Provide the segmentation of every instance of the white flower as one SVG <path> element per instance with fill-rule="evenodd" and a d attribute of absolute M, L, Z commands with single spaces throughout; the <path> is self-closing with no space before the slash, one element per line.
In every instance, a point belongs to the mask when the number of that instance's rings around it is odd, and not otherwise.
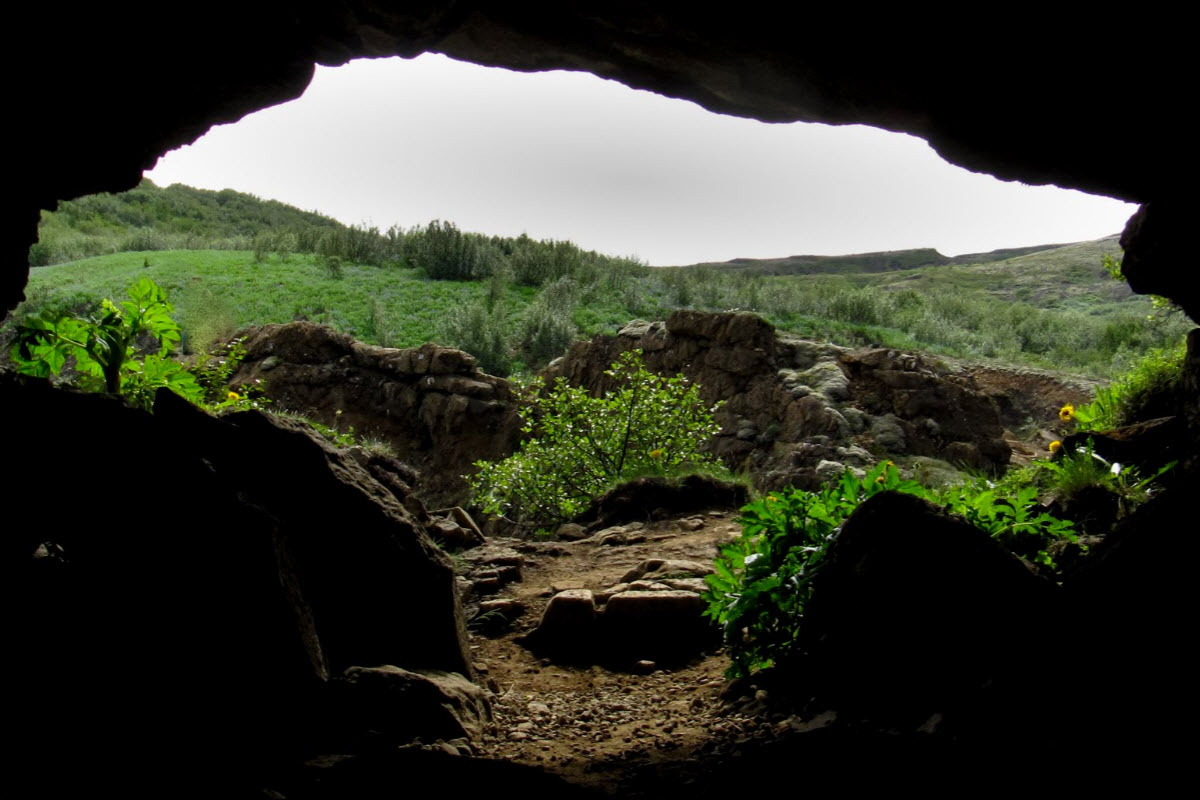
<path fill-rule="evenodd" d="M 749 555 L 745 557 L 744 562 L 744 566 L 749 566 L 762 557 L 762 554 L 758 553 L 754 553 Z"/>
<path fill-rule="evenodd" d="M 1122 470 L 1122 465 L 1118 462 L 1114 462 L 1111 466 L 1111 472 L 1113 476 L 1119 476 Z"/>

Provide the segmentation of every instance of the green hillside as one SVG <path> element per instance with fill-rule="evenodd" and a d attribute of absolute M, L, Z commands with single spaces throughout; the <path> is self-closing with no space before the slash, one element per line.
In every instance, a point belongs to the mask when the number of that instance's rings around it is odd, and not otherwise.
<path fill-rule="evenodd" d="M 285 231 L 342 230 L 347 227 L 327 216 L 300 210 L 286 204 L 230 190 L 208 191 L 177 184 L 162 189 L 146 178 L 135 189 L 119 194 L 100 193 L 61 203 L 55 212 L 43 212 L 39 230 L 40 242 L 31 249 L 30 266 L 54 264 L 107 253 L 142 250 L 183 249 L 253 249 L 256 237 Z"/>
<path fill-rule="evenodd" d="M 1051 244 L 1017 248 L 1008 248 L 982 253 L 967 254 L 951 257 L 942 254 L 933 248 L 923 248 L 836 256 L 800 255 L 769 259 L 739 258 L 724 262 L 707 262 L 691 266 L 746 272 L 766 276 L 873 273 L 912 269 L 922 267 L 961 264 L 979 264 L 1003 260 L 1064 246 Z"/>
<path fill-rule="evenodd" d="M 783 330 L 849 345 L 873 345 L 922 350 L 965 358 L 1056 368 L 1102 378 L 1120 371 L 1150 348 L 1177 343 L 1189 326 L 1182 318 L 1156 318 L 1150 301 L 1107 277 L 1101 258 L 1121 253 L 1114 239 L 1022 249 L 1017 255 L 969 264 L 948 263 L 933 250 L 840 257 L 822 262 L 825 273 L 773 275 L 726 265 L 652 269 L 634 260 L 585 251 L 568 242 L 496 237 L 463 232 L 450 223 L 434 222 L 422 228 L 378 230 L 342 226 L 330 219 L 234 192 L 207 192 L 176 186 L 163 190 L 146 183 L 130 193 L 76 200 L 42 222 L 46 247 L 69 240 L 117 249 L 140 236 L 161 247 L 179 237 L 195 237 L 197 247 L 138 248 L 32 269 L 27 303 L 14 316 L 78 311 L 101 297 L 115 297 L 140 276 L 149 276 L 171 292 L 190 347 L 199 348 L 246 325 L 306 319 L 328 324 L 370 343 L 411 347 L 432 339 L 476 353 L 485 368 L 497 374 L 539 367 L 565 350 L 572 340 L 614 330 L 632 318 L 662 319 L 678 307 L 755 311 Z M 939 263 L 911 266 L 933 254 Z"/>

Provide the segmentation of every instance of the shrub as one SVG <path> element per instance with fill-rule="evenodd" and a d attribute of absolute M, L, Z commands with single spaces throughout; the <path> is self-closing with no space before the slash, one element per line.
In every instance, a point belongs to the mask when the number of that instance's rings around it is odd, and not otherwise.
<path fill-rule="evenodd" d="M 576 338 L 577 331 L 572 319 L 572 312 L 577 302 L 579 287 L 571 277 L 563 276 L 545 287 L 534 303 L 529 306 L 522 317 L 520 339 L 522 350 L 527 357 L 529 366 L 539 368 L 563 353 Z"/>
<path fill-rule="evenodd" d="M 477 280 L 485 277 L 498 266 L 500 256 L 489 242 L 476 235 L 461 232 L 453 223 L 435 220 L 429 223 L 425 229 L 409 236 L 411 240 L 407 245 L 411 262 L 430 278 L 436 280 Z"/>
<path fill-rule="evenodd" d="M 478 474 L 470 480 L 476 503 L 489 513 L 503 515 L 515 522 L 533 528 L 549 526 L 575 517 L 596 497 L 615 484 L 646 474 L 674 475 L 694 467 L 717 464 L 712 456 L 702 452 L 703 445 L 719 430 L 712 417 L 718 406 L 705 407 L 697 387 L 680 374 L 669 378 L 650 372 L 643 364 L 640 350 L 624 353 L 606 373 L 618 387 L 596 398 L 560 378 L 549 391 L 536 382 L 524 439 L 517 453 L 499 462 L 477 462 Z"/>
<path fill-rule="evenodd" d="M 212 348 L 211 352 L 205 352 L 198 356 L 190 370 L 203 393 L 196 401 L 214 413 L 259 409 L 269 405 L 271 401 L 264 396 L 265 390 L 260 379 L 254 383 L 230 388 L 229 381 L 245 358 L 246 352 L 242 338 L 234 338 L 228 342 Z"/>
<path fill-rule="evenodd" d="M 515 241 L 509 260 L 514 280 L 519 284 L 530 286 L 541 286 L 573 274 L 580 269 L 584 254 L 576 245 L 567 241 L 535 241 L 524 235 Z"/>
<path fill-rule="evenodd" d="M 535 302 L 526 311 L 521 320 L 522 333 L 521 346 L 531 368 L 540 368 L 555 358 L 563 354 L 575 339 L 577 331 L 569 315 L 548 305 Z"/>
<path fill-rule="evenodd" d="M 512 359 L 509 352 L 509 333 L 503 303 L 495 303 L 489 309 L 486 297 L 483 302 L 477 302 L 467 306 L 454 309 L 444 321 L 439 332 L 439 338 L 447 344 L 470 353 L 478 360 L 480 368 L 489 374 L 503 377 L 508 375 L 512 368 Z"/>

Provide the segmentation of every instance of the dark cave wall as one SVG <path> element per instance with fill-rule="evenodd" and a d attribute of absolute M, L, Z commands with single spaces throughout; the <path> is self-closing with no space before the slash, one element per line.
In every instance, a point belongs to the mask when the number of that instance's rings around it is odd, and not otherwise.
<path fill-rule="evenodd" d="M 24 264 L 40 210 L 82 194 L 130 189 L 163 152 L 197 139 L 211 126 L 299 96 L 310 81 L 314 63 L 340 64 L 357 57 L 442 52 L 455 58 L 520 70 L 581 69 L 640 88 L 695 101 L 710 110 L 780 122 L 797 120 L 868 124 L 925 137 L 948 161 L 1005 179 L 1059 185 L 1155 205 L 1155 217 L 1181 218 L 1173 195 L 1180 178 L 1184 136 L 1170 99 L 1181 87 L 1186 52 L 1179 27 L 1126 15 L 1116 30 L 1101 19 L 1083 20 L 1040 11 L 1036 21 L 1011 14 L 976 30 L 957 23 L 947 36 L 944 20 L 803 6 L 784 13 L 739 6 L 738 16 L 671 4 L 575 1 L 543 8 L 476 2 L 350 2 L 208 4 L 171 19 L 148 2 L 96 7 L 64 14 L 53 6 L 34 7 L 5 58 L 12 76 L 17 152 L 28 169 L 17 176 L 18 222 L 4 241 L 10 267 L 0 274 L 0 297 L 6 310 L 19 301 L 27 275 Z M 1159 293 L 1176 296 L 1195 316 L 1200 304 L 1177 285 L 1170 224 L 1140 227 L 1138 274 Z"/>

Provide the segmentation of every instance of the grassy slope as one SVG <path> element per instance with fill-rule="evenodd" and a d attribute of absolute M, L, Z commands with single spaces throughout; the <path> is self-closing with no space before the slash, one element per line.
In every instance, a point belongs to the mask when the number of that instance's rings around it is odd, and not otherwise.
<path fill-rule="evenodd" d="M 145 178 L 135 189 L 118 194 L 100 193 L 61 203 L 55 212 L 43 212 L 39 229 L 40 242 L 31 253 L 31 263 L 54 264 L 101 254 L 146 248 L 161 249 L 168 247 L 214 247 L 219 241 L 227 246 L 250 247 L 254 237 L 267 233 L 299 229 L 344 230 L 346 226 L 328 217 L 232 190 L 210 191 L 177 184 L 162 189 Z"/>
<path fill-rule="evenodd" d="M 341 279 L 334 279 L 315 257 L 293 255 L 284 262 L 275 256 L 256 264 L 253 253 L 244 251 L 160 251 L 106 255 L 60 265 L 32 269 L 28 294 L 34 302 L 44 297 L 70 293 L 121 298 L 125 287 L 144 274 L 168 290 L 185 332 L 218 328 L 225 333 L 244 326 L 305 319 L 325 323 L 368 341 L 402 347 L 417 346 L 431 339 L 441 319 L 457 305 L 479 298 L 486 288 L 480 283 L 424 280 L 416 270 L 346 265 Z M 513 308 L 524 307 L 535 292 L 532 288 L 508 288 Z"/>
<path fill-rule="evenodd" d="M 678 307 L 752 310 L 765 316 L 781 329 L 845 344 L 871 344 L 1071 370 L 1099 377 L 1120 370 L 1148 348 L 1172 343 L 1188 325 L 1178 320 L 1166 326 L 1147 324 L 1151 303 L 1105 275 L 1100 257 L 1121 252 L 1114 238 L 1092 242 L 1001 251 L 949 259 L 931 249 L 837 257 L 803 257 L 652 270 L 594 259 L 571 279 L 550 315 L 567 326 L 566 336 L 610 331 L 632 318 L 661 319 Z M 161 189 L 146 181 L 132 192 L 73 200 L 42 221 L 43 255 L 80 249 L 108 254 L 32 270 L 28 311 L 48 302 L 56 312 L 76 296 L 121 298 L 125 287 L 144 274 L 170 290 L 186 333 L 198 346 L 246 325 L 306 319 L 326 323 L 371 343 L 410 347 L 434 338 L 458 346 L 487 337 L 456 339 L 463 331 L 444 323 L 485 302 L 487 282 L 430 281 L 408 266 L 412 242 L 388 243 L 385 254 L 366 267 L 340 249 L 343 277 L 334 278 L 321 260 L 297 244 L 348 230 L 331 219 L 233 191 L 210 192 L 179 185 Z M 539 360 L 523 349 L 547 304 L 529 309 L 541 289 L 509 283 L 503 289 L 503 322 L 478 323 L 504 327 L 503 335 L 518 363 Z M 513 258 L 524 244 L 492 238 L 488 246 Z M 573 255 L 560 247 L 542 247 L 542 256 Z M 383 241 L 377 232 L 360 232 L 361 237 Z"/>
<path fill-rule="evenodd" d="M 982 292 L 1006 301 L 1024 303 L 1041 308 L 1059 308 L 1088 311 L 1132 301 L 1133 306 L 1149 309 L 1149 300 L 1135 297 L 1127 284 L 1110 280 L 1101 265 L 1103 255 L 1120 258 L 1121 250 L 1114 237 L 1100 240 L 1070 244 L 1030 254 L 982 264 L 933 266 L 879 275 L 860 275 L 852 278 L 857 285 L 870 285 L 893 289 L 908 288 L 923 292 L 943 291 L 950 287 L 959 290 Z"/>
<path fill-rule="evenodd" d="M 1047 244 L 946 257 L 933 248 L 923 248 L 836 256 L 798 255 L 779 258 L 760 259 L 740 258 L 724 262 L 705 262 L 692 267 L 708 267 L 726 271 L 738 271 L 766 276 L 873 273 L 957 264 L 970 265 L 1006 260 L 1031 253 L 1057 248 L 1063 245 Z"/>
<path fill-rule="evenodd" d="M 597 285 L 583 290 L 570 316 L 581 336 L 612 330 L 632 317 L 661 318 L 680 305 L 714 309 L 743 308 L 761 312 L 782 329 L 849 344 L 867 343 L 1066 369 L 1099 376 L 1122 368 L 1136 353 L 1174 335 L 1171 331 L 1151 336 L 1138 328 L 1150 310 L 1148 299 L 1129 295 L 1128 288 L 1104 277 L 1099 256 L 1116 251 L 1113 241 L 1076 244 L 984 265 L 926 267 L 883 274 L 769 277 L 725 274 L 713 279 L 702 272 L 655 271 L 630 281 L 622 292 L 606 291 Z M 438 337 L 444 320 L 455 310 L 483 300 L 486 282 L 430 281 L 415 269 L 347 265 L 339 280 L 313 256 L 269 257 L 259 264 L 248 251 L 159 251 L 108 255 L 32 271 L 29 292 L 34 304 L 73 293 L 120 298 L 126 285 L 145 274 L 169 290 L 186 333 L 201 344 L 247 325 L 306 319 L 329 324 L 368 342 L 411 347 Z M 503 306 L 514 329 L 540 290 L 507 284 Z M 904 302 L 916 296 L 917 309 Z"/>

